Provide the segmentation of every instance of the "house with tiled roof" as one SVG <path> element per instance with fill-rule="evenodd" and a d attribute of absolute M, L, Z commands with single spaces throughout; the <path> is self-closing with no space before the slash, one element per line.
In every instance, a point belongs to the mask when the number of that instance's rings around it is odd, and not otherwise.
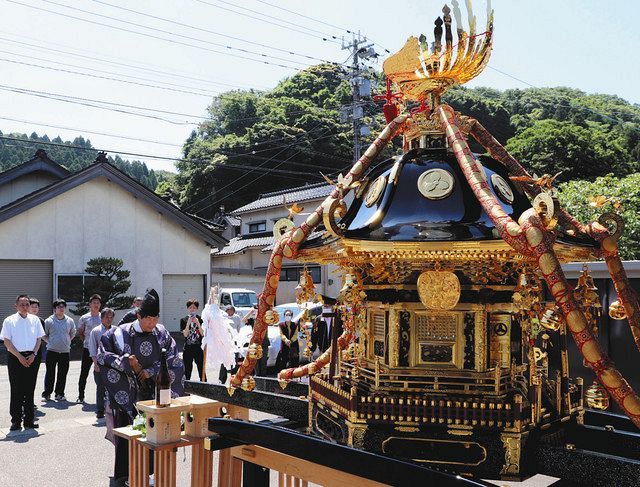
<path fill-rule="evenodd" d="M 255 200 L 225 215 L 234 227 L 236 233 L 223 248 L 211 250 L 211 281 L 225 287 L 245 287 L 261 293 L 269 259 L 274 243 L 273 227 L 276 221 L 289 215 L 287 208 L 294 203 L 304 208 L 302 212 L 294 217 L 294 224 L 299 225 L 306 219 L 308 212 L 313 211 L 331 193 L 333 186 L 322 182 L 262 194 Z M 277 304 L 295 301 L 294 289 L 298 283 L 300 272 L 303 268 L 298 262 L 285 260 L 278 289 Z M 319 292 L 328 296 L 336 296 L 339 289 L 339 276 L 335 276 L 333 266 L 308 264 L 307 267 L 313 277 Z M 231 230 L 227 229 L 222 235 L 229 235 Z"/>
<path fill-rule="evenodd" d="M 131 286 L 127 294 L 142 295 L 147 287 L 154 287 L 161 297 L 160 310 L 161 321 L 171 331 L 179 331 L 179 320 L 185 312 L 185 300 L 193 296 L 203 302 L 208 293 L 211 249 L 223 247 L 228 241 L 221 236 L 224 227 L 183 211 L 173 203 L 162 198 L 109 163 L 103 154 L 91 165 L 73 174 L 49 158 L 44 150 L 38 150 L 33 159 L 0 174 L 0 316 L 12 315 L 16 295 L 26 293 L 38 298 L 41 303 L 41 316 L 51 315 L 52 300 L 57 297 L 64 298 L 74 309 L 74 304 L 86 300 L 83 287 L 92 278 L 84 272 L 88 260 L 99 257 L 115 257 L 123 260 L 125 269 L 130 270 Z M 117 318 L 125 312 L 119 310 Z"/>

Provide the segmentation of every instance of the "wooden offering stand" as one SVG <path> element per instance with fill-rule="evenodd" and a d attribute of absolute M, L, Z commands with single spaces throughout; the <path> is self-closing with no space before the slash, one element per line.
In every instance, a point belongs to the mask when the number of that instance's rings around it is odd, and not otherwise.
<path fill-rule="evenodd" d="M 180 440 L 181 432 L 181 413 L 186 412 L 189 407 L 185 402 L 189 397 L 173 399 L 171 404 L 165 407 L 157 407 L 154 400 L 136 402 L 137 411 L 144 412 L 146 417 L 146 440 L 150 443 L 157 445 L 169 444 Z"/>
<path fill-rule="evenodd" d="M 189 407 L 185 415 L 184 428 L 185 435 L 192 437 L 202 438 L 210 436 L 212 433 L 208 428 L 208 419 L 212 417 L 223 417 L 227 412 L 225 409 L 225 404 L 209 399 L 198 396 L 193 395 L 177 399 Z"/>
<path fill-rule="evenodd" d="M 177 449 L 192 446 L 191 487 L 212 487 L 213 452 L 204 449 L 204 438 L 210 434 L 207 428 L 207 417 L 220 416 L 220 409 L 223 405 L 215 401 L 194 396 L 172 399 L 171 405 L 163 408 L 156 407 L 154 401 L 137 402 L 137 409 L 146 413 L 146 439 L 140 431 L 133 430 L 130 426 L 114 429 L 114 434 L 129 441 L 129 477 L 130 487 L 149 487 L 149 451 L 154 451 L 155 481 L 156 487 L 176 487 L 176 457 Z M 185 432 L 181 431 L 181 412 L 185 412 Z"/>

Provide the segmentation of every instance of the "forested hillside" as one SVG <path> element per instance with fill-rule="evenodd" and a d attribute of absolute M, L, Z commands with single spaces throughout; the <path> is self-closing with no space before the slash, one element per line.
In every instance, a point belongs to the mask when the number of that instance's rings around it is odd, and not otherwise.
<path fill-rule="evenodd" d="M 0 135 L 34 141 L 57 144 L 63 144 L 70 147 L 62 147 L 58 145 L 38 144 L 7 140 L 0 140 L 0 172 L 31 159 L 38 148 L 44 149 L 52 160 L 62 165 L 72 172 L 82 169 L 93 163 L 97 157 L 98 151 L 91 146 L 91 142 L 80 136 L 71 141 L 63 141 L 59 136 L 53 139 L 49 139 L 48 135 L 38 136 L 35 132 L 30 135 L 10 133 L 4 134 L 0 130 Z M 112 157 L 108 156 L 109 162 L 150 189 L 155 190 L 158 184 L 164 177 L 149 169 L 144 162 L 124 160 L 119 156 Z"/>
<path fill-rule="evenodd" d="M 183 160 L 176 162 L 177 174 L 149 170 L 144 163 L 116 158 L 109 160 L 126 173 L 161 194 L 170 195 L 184 210 L 211 218 L 222 204 L 228 211 L 254 200 L 260 193 L 323 181 L 322 173 L 333 179 L 351 166 L 353 157 L 352 126 L 348 120 L 341 121 L 340 108 L 352 102 L 347 71 L 335 65 L 317 65 L 284 80 L 270 91 L 229 91 L 214 98 L 208 108 L 209 119 L 194 130 L 183 146 Z M 640 258 L 640 221 L 637 217 L 640 195 L 634 190 L 640 166 L 640 107 L 614 95 L 585 93 L 573 88 L 537 88 L 504 90 L 458 87 L 447 92 L 444 100 L 462 113 L 477 118 L 529 171 L 539 174 L 561 172 L 558 181 L 562 200 L 583 219 L 606 210 L 590 206 L 589 196 L 614 196 L 625 212 L 628 228 L 622 247 L 624 257 Z M 52 159 L 75 171 L 95 161 L 96 151 L 53 146 L 43 146 Z M 0 166 L 2 170 L 30 159 L 38 146 L 0 140 Z M 362 139 L 364 149 L 385 125 L 381 106 L 366 98 L 362 103 L 364 121 L 371 127 L 371 135 Z M 93 149 L 89 141 L 81 137 L 67 143 L 57 137 L 53 142 Z M 372 73 L 374 92 L 383 93 L 383 78 L 377 73 Z M 400 151 L 399 138 L 393 147 L 386 148 L 380 160 Z M 49 142 L 47 135 L 40 138 L 35 134 L 18 137 Z"/>
<path fill-rule="evenodd" d="M 179 173 L 171 186 L 181 205 L 204 216 L 211 216 L 222 203 L 229 210 L 255 199 L 259 193 L 322 180 L 321 172 L 332 175 L 350 166 L 352 158 L 352 133 L 350 123 L 340 123 L 339 107 L 351 101 L 350 89 L 345 72 L 339 66 L 317 65 L 283 81 L 270 92 L 234 91 L 217 96 L 209 107 L 210 120 L 202 124 L 184 144 L 185 161 L 177 165 Z M 531 171 L 540 174 L 561 172 L 558 182 L 580 179 L 589 180 L 611 173 L 622 176 L 636 172 L 640 166 L 640 107 L 613 95 L 589 94 L 571 88 L 537 88 L 500 91 L 487 88 L 469 89 L 461 87 L 448 91 L 444 100 L 461 112 L 476 118 Z M 364 140 L 367 145 L 384 125 L 381 109 L 371 101 L 364 101 L 365 121 L 371 125 L 372 135 Z M 378 78 L 376 85 L 382 92 L 382 84 Z"/>

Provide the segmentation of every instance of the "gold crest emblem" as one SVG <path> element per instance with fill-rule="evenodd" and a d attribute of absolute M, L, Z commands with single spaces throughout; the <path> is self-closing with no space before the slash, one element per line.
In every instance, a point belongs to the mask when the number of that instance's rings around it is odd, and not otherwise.
<path fill-rule="evenodd" d="M 420 299 L 427 309 L 438 310 L 449 310 L 455 307 L 459 300 L 461 289 L 459 280 L 455 273 L 448 271 L 425 271 L 420 274 L 417 281 L 417 288 Z"/>

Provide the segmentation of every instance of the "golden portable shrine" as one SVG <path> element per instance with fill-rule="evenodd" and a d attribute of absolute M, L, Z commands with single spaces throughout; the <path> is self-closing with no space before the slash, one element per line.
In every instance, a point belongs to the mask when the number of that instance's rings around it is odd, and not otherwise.
<path fill-rule="evenodd" d="M 553 461 L 539 453 L 557 447 L 571 453 L 572 435 L 584 424 L 585 406 L 605 410 L 611 397 L 636 427 L 640 425 L 640 399 L 600 348 L 596 336 L 601 304 L 586 266 L 575 289 L 566 281 L 561 263 L 605 258 L 620 300 L 608 311 L 626 318 L 640 350 L 639 305 L 618 256 L 616 242 L 624 226 L 616 213 L 603 214 L 597 223 L 581 224 L 559 205 L 551 176 L 533 177 L 479 123 L 441 102 L 441 95 L 452 86 L 464 83 L 478 75 L 489 61 L 493 38 L 493 12 L 489 13 L 485 29 L 478 29 L 468 1 L 469 31 L 465 30 L 456 1 L 436 19 L 433 42 L 411 36 L 402 49 L 383 63 L 388 86 L 383 110 L 389 124 L 347 174 L 339 176 L 332 194 L 297 228 L 285 220 L 277 225 L 278 233 L 260 300 L 251 351 L 231 381 L 229 402 L 254 389 L 256 381 L 249 375 L 261 353 L 260 345 L 268 324 L 278 322 L 273 307 L 283 259 L 338 265 L 345 282 L 333 310 L 344 331 L 316 361 L 278 373 L 282 387 L 308 375 L 307 432 L 331 441 L 424 465 L 484 477 L 523 477 L 545 468 L 556 473 L 567 471 L 548 467 Z M 580 378 L 572 379 L 567 356 L 567 335 L 571 335 L 598 380 L 585 386 Z M 372 162 L 393 137 L 402 135 L 402 154 L 372 167 Z M 581 460 L 575 452 L 567 461 L 595 480 L 608 467 Z M 619 485 L 639 474 L 636 466 L 616 465 Z M 299 288 L 300 301 L 315 297 L 312 280 L 303 275 Z M 488 155 L 474 155 L 469 148 L 469 137 L 485 149 Z M 625 446 L 640 455 L 640 440 L 625 438 Z M 354 200 L 348 207 L 344 197 L 353 190 Z"/>

